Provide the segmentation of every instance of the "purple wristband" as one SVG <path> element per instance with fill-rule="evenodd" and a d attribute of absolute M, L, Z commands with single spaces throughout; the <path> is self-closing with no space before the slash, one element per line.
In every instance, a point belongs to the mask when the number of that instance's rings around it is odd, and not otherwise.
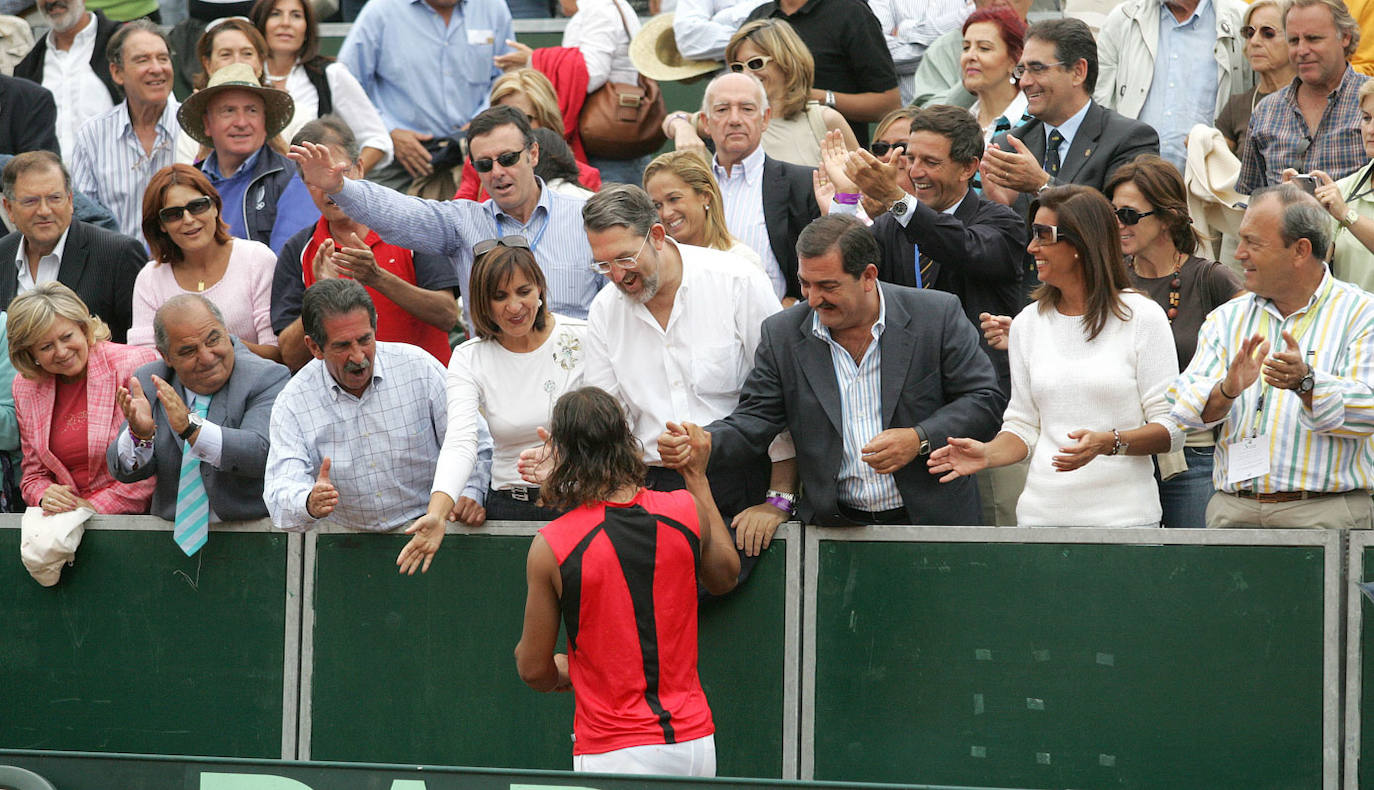
<path fill-rule="evenodd" d="M 777 496 L 765 498 L 764 502 L 777 508 L 790 516 L 794 511 L 794 504 L 783 497 Z"/>
<path fill-rule="evenodd" d="M 859 193 L 841 193 L 837 192 L 833 198 L 836 203 L 851 205 L 856 205 L 860 202 L 861 194 Z"/>

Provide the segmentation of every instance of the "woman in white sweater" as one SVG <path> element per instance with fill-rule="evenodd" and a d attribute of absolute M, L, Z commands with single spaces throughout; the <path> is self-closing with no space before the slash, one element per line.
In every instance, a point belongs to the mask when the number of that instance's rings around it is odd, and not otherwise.
<path fill-rule="evenodd" d="M 456 347 L 450 360 L 447 380 L 448 426 L 438 461 L 428 510 L 406 532 L 415 536 L 397 559 L 403 573 L 425 570 L 442 540 L 446 520 L 477 526 L 487 520 L 550 520 L 560 514 L 538 506 L 539 490 L 528 486 L 516 469 L 521 450 L 543 445 L 537 429 L 549 424 L 552 407 L 561 395 L 582 385 L 586 321 L 553 314 L 545 304 L 547 282 L 524 236 L 507 236 L 475 244 L 470 286 L 464 291 L 476 337 Z M 484 417 L 493 441 L 491 477 L 484 508 L 461 494 L 477 466 L 479 419 Z"/>
<path fill-rule="evenodd" d="M 1028 251 L 1034 255 L 1041 283 L 1032 301 L 1014 320 L 1010 337 L 1012 392 L 1001 432 L 989 443 L 956 437 L 930 455 L 929 466 L 945 482 L 989 468 L 1015 463 L 1030 455 L 1030 471 L 1016 511 L 1019 526 L 1160 526 L 1161 510 L 1150 455 L 1178 448 L 1183 432 L 1168 419 L 1167 389 L 1178 374 L 1177 360 L 1165 312 L 1148 297 L 1130 290 L 1120 246 L 1119 231 L 1111 204 L 1097 191 L 1079 185 L 1047 189 L 1031 207 L 1034 222 Z"/>

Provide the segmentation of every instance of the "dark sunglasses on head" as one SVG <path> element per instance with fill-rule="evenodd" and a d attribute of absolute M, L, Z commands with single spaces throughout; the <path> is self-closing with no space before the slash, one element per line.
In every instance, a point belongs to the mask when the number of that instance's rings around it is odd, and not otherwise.
<path fill-rule="evenodd" d="M 525 149 L 508 152 L 498 155 L 495 159 L 488 157 L 472 160 L 473 167 L 480 173 L 488 173 L 493 169 L 494 163 L 498 163 L 503 167 L 508 168 L 514 166 L 520 159 L 523 154 Z"/>
<path fill-rule="evenodd" d="M 898 150 L 900 155 L 904 155 L 908 147 L 908 143 L 904 141 L 891 142 L 879 141 L 871 142 L 870 150 L 874 155 L 880 157 L 885 155 L 891 150 Z"/>
<path fill-rule="evenodd" d="M 508 235 L 503 237 L 484 240 L 474 245 L 473 250 L 474 258 L 479 257 L 499 247 L 531 249 L 529 242 L 525 237 L 518 235 Z"/>
<path fill-rule="evenodd" d="M 756 72 L 761 70 L 767 66 L 767 64 L 773 60 L 772 56 L 759 55 L 744 61 L 736 61 L 729 63 L 729 67 L 732 71 L 737 73 L 742 72 L 747 68 L 750 72 Z"/>
<path fill-rule="evenodd" d="M 1141 219 L 1158 213 L 1154 210 L 1142 212 L 1132 207 L 1117 207 L 1114 212 L 1120 223 L 1127 226 L 1135 226 Z"/>
<path fill-rule="evenodd" d="M 181 206 L 169 206 L 162 208 L 158 213 L 158 218 L 165 224 L 182 221 L 185 211 L 195 216 L 206 213 L 213 205 L 213 200 L 208 196 L 201 196 Z"/>
<path fill-rule="evenodd" d="M 1278 34 L 1278 30 L 1271 26 L 1266 25 L 1258 27 L 1248 25 L 1241 28 L 1243 39 L 1248 40 L 1252 38 L 1257 32 L 1265 39 L 1274 39 Z"/>
<path fill-rule="evenodd" d="M 1032 236 L 1040 245 L 1049 245 L 1067 240 L 1067 235 L 1061 232 L 1057 226 L 1036 223 L 1031 225 Z"/>

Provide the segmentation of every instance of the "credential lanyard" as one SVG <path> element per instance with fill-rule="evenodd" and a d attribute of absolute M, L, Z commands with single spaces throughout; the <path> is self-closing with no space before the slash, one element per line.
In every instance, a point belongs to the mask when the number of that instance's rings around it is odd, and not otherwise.
<path fill-rule="evenodd" d="M 1293 326 L 1292 333 L 1295 340 L 1301 341 L 1303 337 L 1310 328 L 1322 306 L 1329 297 L 1333 287 L 1331 278 L 1328 273 L 1325 286 L 1322 292 Z M 1258 436 L 1260 425 L 1263 420 L 1265 404 L 1268 399 L 1266 387 L 1272 389 L 1261 377 L 1261 391 L 1251 415 L 1247 422 L 1251 424 L 1250 437 Z M 1258 301 L 1254 301 L 1252 305 L 1252 311 L 1259 312 Z M 1269 338 L 1272 351 L 1274 340 Z M 1280 331 L 1279 340 L 1282 341 L 1282 332 Z"/>

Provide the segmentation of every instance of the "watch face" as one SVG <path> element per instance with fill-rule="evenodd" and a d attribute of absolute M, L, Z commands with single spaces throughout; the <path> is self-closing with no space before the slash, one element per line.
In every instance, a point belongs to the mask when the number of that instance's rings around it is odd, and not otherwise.
<path fill-rule="evenodd" d="M 1314 379 L 1310 375 L 1302 379 L 1299 384 L 1297 390 L 1301 393 L 1311 392 L 1314 387 Z"/>
<path fill-rule="evenodd" d="M 908 204 L 903 200 L 893 204 L 890 209 L 891 213 L 897 216 L 902 216 L 908 211 Z"/>

